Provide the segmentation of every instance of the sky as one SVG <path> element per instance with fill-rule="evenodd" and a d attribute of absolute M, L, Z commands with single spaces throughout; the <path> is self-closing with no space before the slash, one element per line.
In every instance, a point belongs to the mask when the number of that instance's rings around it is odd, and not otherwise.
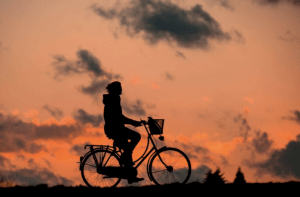
<path fill-rule="evenodd" d="M 189 156 L 192 164 L 192 174 L 190 181 L 202 181 L 207 171 L 220 169 L 228 183 L 233 182 L 239 166 L 247 182 L 282 182 L 300 179 L 300 109 L 300 66 L 300 0 L 292 0 L 150 0 L 115 1 L 107 0 L 67 0 L 63 1 L 13 0 L 0 0 L 0 165 L 2 174 L 13 179 L 20 185 L 35 185 L 45 183 L 49 185 L 63 184 L 71 186 L 84 185 L 78 167 L 79 156 L 85 155 L 84 144 L 113 144 L 104 134 L 103 106 L 102 100 L 107 84 L 120 80 L 123 90 L 121 103 L 124 115 L 135 120 L 146 120 L 149 116 L 164 120 L 164 142 L 156 141 L 159 147 L 164 145 L 181 149 Z M 146 146 L 146 131 L 139 126 L 135 130 L 143 136 L 134 153 L 134 159 L 140 155 Z M 146 178 L 142 185 L 153 184 L 147 178 L 145 162 L 139 169 L 139 177 Z"/>

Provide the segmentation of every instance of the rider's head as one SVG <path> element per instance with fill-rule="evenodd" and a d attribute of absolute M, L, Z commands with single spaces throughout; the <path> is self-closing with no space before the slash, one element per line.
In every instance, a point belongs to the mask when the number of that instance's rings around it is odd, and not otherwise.
<path fill-rule="evenodd" d="M 115 81 L 113 82 L 109 84 L 108 84 L 106 88 L 109 94 L 117 95 L 121 95 L 122 94 L 122 90 L 121 83 L 119 81 Z"/>

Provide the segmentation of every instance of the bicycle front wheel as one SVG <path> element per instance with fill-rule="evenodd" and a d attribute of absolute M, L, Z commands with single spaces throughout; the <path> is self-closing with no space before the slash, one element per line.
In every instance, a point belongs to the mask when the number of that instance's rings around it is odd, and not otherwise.
<path fill-rule="evenodd" d="M 179 183 L 184 184 L 189 180 L 191 173 L 191 165 L 190 161 L 186 155 L 185 153 L 178 149 L 174 148 L 166 148 L 158 151 L 152 158 L 149 165 L 149 171 L 151 178 L 156 185 L 161 185 L 175 183 Z"/>
<path fill-rule="evenodd" d="M 109 150 L 95 150 L 92 154 L 92 152 L 88 155 L 85 158 L 82 163 L 82 167 L 81 172 L 82 178 L 86 185 L 90 187 L 116 187 L 119 183 L 121 180 L 121 178 L 111 177 L 105 176 L 107 175 L 99 174 L 97 171 L 97 167 L 96 162 L 100 165 L 104 167 L 120 167 L 120 165 L 119 158 Z"/>

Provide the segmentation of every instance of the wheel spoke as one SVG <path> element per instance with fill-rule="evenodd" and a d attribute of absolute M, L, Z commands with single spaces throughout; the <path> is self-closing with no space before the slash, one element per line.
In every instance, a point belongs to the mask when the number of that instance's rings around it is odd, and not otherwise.
<path fill-rule="evenodd" d="M 191 172 L 191 167 L 190 162 L 187 156 L 181 151 L 177 149 L 173 148 L 168 148 L 164 150 L 159 152 L 159 154 L 164 163 L 163 165 L 161 161 L 158 156 L 159 155 L 156 155 L 151 159 L 150 166 L 150 173 L 154 182 L 159 185 L 168 184 L 178 182 L 183 184 L 187 182 L 190 176 Z M 165 165 L 172 167 L 172 170 L 170 170 L 166 169 Z"/>
<path fill-rule="evenodd" d="M 82 177 L 85 183 L 90 187 L 114 187 L 119 183 L 121 179 L 119 178 L 103 178 L 107 175 L 100 174 L 97 172 L 97 168 L 95 162 L 95 160 L 93 154 L 89 154 L 84 160 L 82 164 L 83 166 L 81 172 Z M 115 167 L 120 167 L 119 161 L 117 157 L 109 151 L 105 150 L 96 150 L 94 153 L 96 158 L 97 158 L 100 165 L 104 165 L 108 167 L 114 166 Z"/>
<path fill-rule="evenodd" d="M 163 171 L 167 171 L 167 169 L 163 169 L 165 170 L 160 170 L 152 172 L 153 173 L 162 172 Z"/>
<path fill-rule="evenodd" d="M 96 165 L 86 164 L 88 166 L 94 167 L 96 170 Z"/>

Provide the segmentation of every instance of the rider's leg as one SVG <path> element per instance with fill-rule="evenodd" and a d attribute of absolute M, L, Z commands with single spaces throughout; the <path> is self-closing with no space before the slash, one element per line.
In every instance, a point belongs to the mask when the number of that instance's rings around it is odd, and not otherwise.
<path fill-rule="evenodd" d="M 119 148 L 121 148 L 124 152 L 122 153 L 121 160 L 124 160 L 125 163 L 124 164 L 125 167 L 132 168 L 133 166 L 132 152 L 140 140 L 141 139 L 141 135 L 138 133 L 134 131 L 127 128 L 124 128 L 124 129 L 120 135 L 118 135 L 118 138 L 114 139 L 114 140 Z M 138 178 L 136 173 L 134 173 L 132 177 L 128 178 L 128 183 L 130 184 L 134 182 L 138 182 L 144 180 L 143 178 Z M 127 141 L 130 140 L 130 142 Z"/>
<path fill-rule="evenodd" d="M 119 134 L 118 137 L 114 139 L 116 143 L 124 152 L 123 151 L 122 157 L 121 159 L 125 161 L 125 166 L 128 167 L 132 167 L 133 165 L 132 153 L 134 149 L 140 140 L 141 139 L 141 135 L 138 133 L 132 130 L 125 127 L 124 128 Z M 130 142 L 127 141 L 130 140 Z"/>
<path fill-rule="evenodd" d="M 128 146 L 128 151 L 130 151 L 132 153 L 134 149 L 139 142 L 141 138 L 141 135 L 137 132 L 132 130 L 125 127 L 123 130 L 123 132 L 122 132 L 124 136 L 126 136 L 127 139 L 130 139 L 129 148 Z"/>

